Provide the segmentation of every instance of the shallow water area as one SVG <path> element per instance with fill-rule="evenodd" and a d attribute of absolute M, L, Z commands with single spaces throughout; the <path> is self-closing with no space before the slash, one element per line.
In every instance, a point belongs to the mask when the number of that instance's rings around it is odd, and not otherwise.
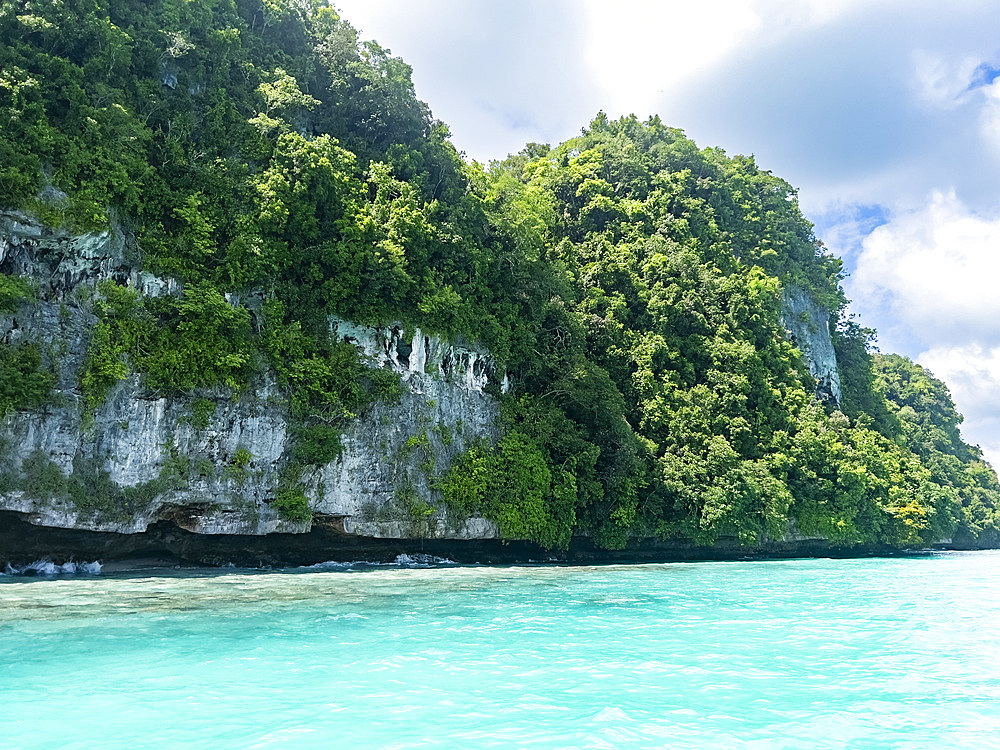
<path fill-rule="evenodd" d="M 383 748 L 853 747 L 1000 747 L 1000 552 L 969 552 L 898 558 L 639 565 L 487 567 L 331 566 L 279 571 L 203 570 L 33 578 L 0 576 L 0 748 L 212 747 Z"/>

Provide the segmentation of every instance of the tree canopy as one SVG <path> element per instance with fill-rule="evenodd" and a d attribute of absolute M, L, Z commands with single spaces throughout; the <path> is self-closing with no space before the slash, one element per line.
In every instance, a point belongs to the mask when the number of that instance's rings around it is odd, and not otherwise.
<path fill-rule="evenodd" d="M 180 395 L 219 385 L 238 393 L 269 369 L 289 392 L 291 416 L 316 462 L 336 455 L 335 432 L 372 398 L 391 398 L 400 386 L 360 365 L 354 348 L 330 336 L 330 315 L 381 326 L 396 321 L 487 345 L 517 385 L 503 400 L 503 436 L 495 450 L 476 446 L 436 478 L 437 502 L 495 519 L 507 536 L 565 548 L 573 534 L 587 534 L 603 547 L 620 548 L 636 537 L 684 537 L 708 544 L 728 536 L 753 545 L 796 531 L 846 542 L 914 546 L 962 532 L 973 538 L 996 532 L 1000 487 L 992 470 L 958 433 L 959 418 L 944 386 L 910 362 L 870 354 L 870 333 L 846 317 L 840 261 L 827 252 L 798 208 L 795 189 L 748 158 L 697 145 L 656 118 L 597 116 L 577 137 L 555 147 L 534 143 L 500 163 L 467 163 L 450 143 L 448 130 L 415 95 L 409 66 L 374 42 L 361 42 L 355 29 L 321 0 L 23 0 L 0 3 L 0 187 L 6 203 L 52 222 L 89 230 L 116 222 L 135 234 L 144 270 L 182 282 L 178 297 L 146 298 L 112 284 L 102 286 L 91 352 L 80 379 L 87 408 L 96 408 L 115 381 L 137 371 L 152 390 Z M 781 292 L 794 285 L 831 315 L 845 392 L 840 410 L 817 402 L 808 368 L 781 324 Z M 0 401 L 4 409 L 36 407 L 48 385 L 36 351 L 5 349 L 0 355 Z M 17 279 L 3 278 L 0 288 L 21 295 Z"/>

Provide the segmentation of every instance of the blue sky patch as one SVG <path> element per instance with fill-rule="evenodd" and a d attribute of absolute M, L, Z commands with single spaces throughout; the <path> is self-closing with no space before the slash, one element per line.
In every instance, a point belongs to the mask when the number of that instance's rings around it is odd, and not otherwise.
<path fill-rule="evenodd" d="M 1000 76 L 1000 68 L 994 67 L 991 63 L 983 62 L 975 69 L 972 79 L 967 89 L 969 91 L 989 85 Z"/>

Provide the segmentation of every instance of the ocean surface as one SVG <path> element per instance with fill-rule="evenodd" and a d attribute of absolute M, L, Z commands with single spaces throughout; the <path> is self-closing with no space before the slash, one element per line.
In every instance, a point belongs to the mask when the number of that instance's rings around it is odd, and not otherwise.
<path fill-rule="evenodd" d="M 127 575 L 50 572 L 50 576 L 0 576 L 0 748 L 33 748 L 673 748 L 1000 748 L 1000 552 L 971 552 L 875 559 L 592 566 L 456 567 L 402 560 L 400 566 L 324 566 L 286 571 L 168 571 Z"/>

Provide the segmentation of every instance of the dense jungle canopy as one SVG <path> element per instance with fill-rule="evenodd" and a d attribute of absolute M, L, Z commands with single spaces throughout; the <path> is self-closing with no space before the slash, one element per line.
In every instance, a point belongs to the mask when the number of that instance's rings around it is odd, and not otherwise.
<path fill-rule="evenodd" d="M 575 533 L 613 550 L 643 537 L 686 538 L 708 544 L 729 536 L 751 545 L 793 532 L 845 542 L 915 547 L 960 534 L 973 540 L 998 533 L 1000 485 L 978 449 L 964 444 L 947 387 L 908 359 L 872 354 L 872 334 L 847 315 L 839 260 L 827 253 L 798 207 L 795 189 L 748 158 L 697 145 L 658 119 L 596 117 L 577 137 L 555 147 L 535 143 L 497 164 L 468 163 L 451 145 L 447 129 L 415 95 L 409 67 L 317 0 L 10 0 L 0 3 L 0 204 L 82 232 L 112 226 L 134 237 L 135 261 L 143 270 L 181 281 L 179 294 L 147 299 L 125 285 L 104 284 L 94 305 L 99 317 L 80 384 L 87 409 L 96 409 L 116 382 L 137 371 L 151 390 L 192 398 L 209 387 L 250 399 L 264 376 L 285 387 L 300 436 L 296 459 L 303 467 L 336 459 L 341 426 L 375 399 L 393 399 L 401 384 L 389 374 L 363 366 L 354 347 L 330 335 L 330 315 L 377 326 L 397 322 L 490 348 L 515 385 L 502 399 L 502 438 L 475 446 L 435 478 L 437 502 L 496 520 L 505 535 L 563 549 Z M 818 401 L 808 367 L 782 323 L 782 290 L 799 288 L 829 313 L 844 392 L 840 404 Z M 57 361 L 29 345 L 5 344 L 0 352 L 0 410 L 34 409 L 45 403 Z M 24 278 L 0 277 L 0 307 L 8 311 L 35 292 Z M 292 489 L 285 489 L 289 512 L 301 512 Z"/>

